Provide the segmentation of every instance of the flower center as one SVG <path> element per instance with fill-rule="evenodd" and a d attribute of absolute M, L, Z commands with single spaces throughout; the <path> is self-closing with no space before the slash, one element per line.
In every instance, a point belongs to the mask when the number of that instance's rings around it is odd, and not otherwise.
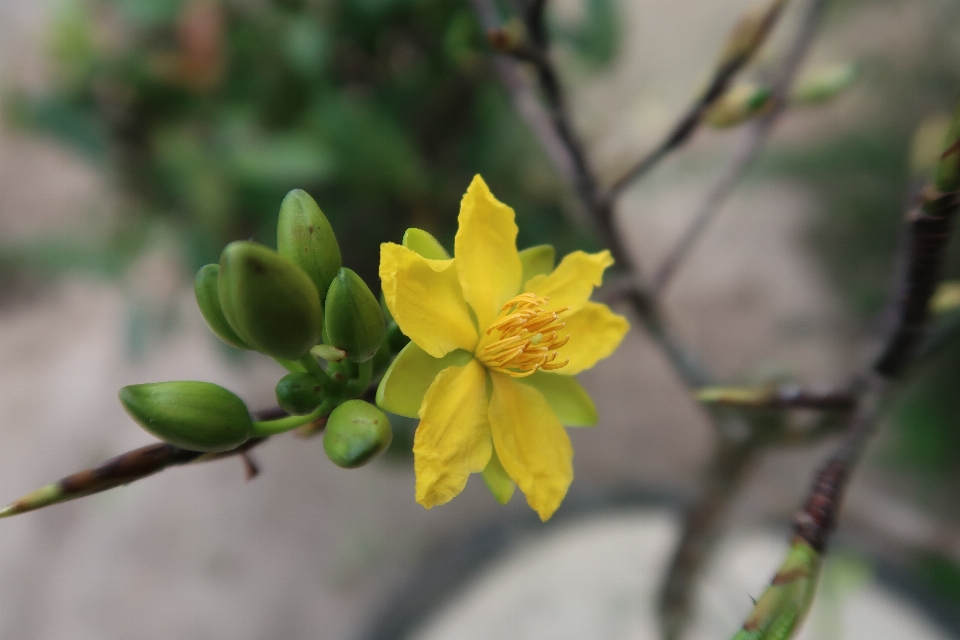
<path fill-rule="evenodd" d="M 539 369 L 547 371 L 559 369 L 569 364 L 569 359 L 557 363 L 558 350 L 568 342 L 569 336 L 560 337 L 558 333 L 565 325 L 558 317 L 570 307 L 548 312 L 543 308 L 549 299 L 525 292 L 513 298 L 506 303 L 495 320 L 486 331 L 474 355 L 488 368 L 515 377 L 525 377 L 533 374 Z"/>

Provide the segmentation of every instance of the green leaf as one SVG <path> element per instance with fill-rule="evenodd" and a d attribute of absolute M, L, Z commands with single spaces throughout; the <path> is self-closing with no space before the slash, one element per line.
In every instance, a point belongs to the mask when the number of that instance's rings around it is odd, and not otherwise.
<path fill-rule="evenodd" d="M 589 426 L 594 426 L 598 420 L 597 410 L 590 396 L 574 377 L 560 374 L 539 371 L 533 375 L 523 378 L 517 378 L 518 382 L 526 384 L 535 388 L 542 393 L 562 424 L 572 427 Z"/>
<path fill-rule="evenodd" d="M 376 404 L 386 411 L 410 418 L 419 418 L 420 403 L 435 378 L 444 369 L 450 366 L 464 366 L 472 357 L 471 353 L 461 350 L 454 351 L 439 359 L 432 357 L 411 341 L 402 349 L 384 375 L 379 385 L 376 396 Z"/>

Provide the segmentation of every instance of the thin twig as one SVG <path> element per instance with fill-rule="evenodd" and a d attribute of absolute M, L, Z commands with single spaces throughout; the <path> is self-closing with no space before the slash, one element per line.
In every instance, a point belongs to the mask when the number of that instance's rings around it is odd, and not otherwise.
<path fill-rule="evenodd" d="M 252 438 L 233 450 L 215 453 L 206 453 L 188 450 L 168 443 L 159 443 L 142 447 L 122 454 L 94 467 L 67 476 L 23 497 L 0 510 L 0 518 L 21 514 L 55 504 L 87 496 L 137 481 L 174 466 L 212 461 L 237 456 L 243 459 L 247 480 L 257 475 L 259 469 L 249 456 L 251 450 L 265 442 L 270 438 Z M 287 415 L 278 408 L 257 412 L 257 419 L 264 420 L 274 419 Z"/>
<path fill-rule="evenodd" d="M 720 441 L 714 453 L 710 469 L 731 469 L 735 472 L 729 480 L 718 481 L 711 472 L 705 478 L 701 495 L 685 515 L 682 532 L 660 595 L 660 624 L 665 639 L 673 640 L 682 636 L 690 617 L 693 587 L 719 534 L 733 496 L 746 478 L 750 460 L 759 454 L 759 449 L 777 440 L 761 438 L 760 427 L 747 419 L 747 426 L 752 432 L 746 440 L 731 443 L 728 436 L 721 431 L 718 435 Z M 798 69 L 810 48 L 821 23 L 826 0 L 810 0 L 803 21 L 777 75 L 774 86 L 778 102 L 771 113 L 754 125 L 748 133 L 737 154 L 705 200 L 692 225 L 655 276 L 651 289 L 655 298 L 662 289 L 735 184 L 759 152 L 782 109 L 787 94 Z M 797 434 L 776 434 L 780 438 L 789 440 Z M 721 492 L 715 486 L 720 481 Z"/>
<path fill-rule="evenodd" d="M 790 50 L 772 82 L 771 110 L 750 124 L 733 156 L 720 176 L 704 197 L 690 224 L 655 272 L 650 284 L 653 295 L 659 297 L 711 222 L 721 209 L 736 185 L 759 155 L 778 120 L 787 107 L 789 94 L 797 74 L 813 43 L 827 3 L 819 0 L 809 5 Z"/>
<path fill-rule="evenodd" d="M 589 218 L 589 223 L 610 250 L 625 281 L 629 283 L 624 292 L 624 299 L 631 304 L 648 333 L 659 346 L 684 382 L 692 389 L 710 383 L 711 377 L 705 366 L 673 333 L 667 325 L 655 300 L 649 294 L 638 265 L 614 227 L 612 203 L 603 196 L 589 166 L 583 145 L 574 132 L 558 75 L 549 56 L 547 34 L 536 25 L 542 24 L 546 2 L 537 1 L 529 4 L 524 16 L 528 34 L 533 34 L 527 46 L 536 48 L 536 53 L 524 57 L 523 62 L 534 64 L 543 104 L 538 108 L 530 99 L 532 92 L 522 76 L 503 59 L 494 59 L 495 68 L 518 109 L 530 125 L 564 178 L 573 186 Z M 498 13 L 493 0 L 470 0 L 486 32 L 497 32 L 501 27 Z"/>
<path fill-rule="evenodd" d="M 707 88 L 688 109 L 666 136 L 664 140 L 614 182 L 608 189 L 605 195 L 607 200 L 614 200 L 631 184 L 645 175 L 664 158 L 687 142 L 700 125 L 704 116 L 709 110 L 726 92 L 733 80 L 752 59 L 774 27 L 785 4 L 785 0 L 774 0 L 766 10 L 750 35 L 750 41 L 733 55 L 720 62 Z"/>
<path fill-rule="evenodd" d="M 698 391 L 697 398 L 700 402 L 711 406 L 718 407 L 758 410 L 807 409 L 826 411 L 850 411 L 856 407 L 858 397 L 849 391 L 831 389 L 827 390 L 804 388 L 794 385 L 776 385 L 759 387 L 708 387 Z"/>

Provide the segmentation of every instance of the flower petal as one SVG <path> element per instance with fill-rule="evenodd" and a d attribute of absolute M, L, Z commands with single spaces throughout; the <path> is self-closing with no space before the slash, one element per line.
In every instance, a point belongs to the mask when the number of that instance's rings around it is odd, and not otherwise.
<path fill-rule="evenodd" d="M 571 336 L 566 345 L 558 350 L 557 363 L 569 358 L 569 363 L 564 367 L 556 370 L 557 374 L 570 376 L 592 367 L 600 360 L 607 357 L 613 353 L 629 330 L 629 324 L 625 318 L 612 312 L 606 305 L 588 301 L 580 310 L 573 314 L 561 316 L 566 325 L 559 333 Z"/>
<path fill-rule="evenodd" d="M 518 293 L 521 281 L 522 267 L 516 247 L 517 228 L 513 209 L 499 202 L 492 194 L 480 176 L 475 176 L 462 200 L 454 250 L 456 267 L 464 297 L 475 312 L 481 331 L 491 324 L 501 310 L 503 304 Z"/>
<path fill-rule="evenodd" d="M 403 333 L 430 355 L 439 358 L 456 349 L 474 350 L 478 341 L 478 336 L 462 293 L 453 260 L 428 260 L 412 250 L 393 243 L 383 243 L 381 247 L 380 274 L 385 301 L 392 315 Z"/>
<path fill-rule="evenodd" d="M 539 371 L 531 376 L 516 379 L 519 382 L 531 386 L 538 390 L 544 397 L 557 417 L 563 425 L 575 427 L 596 425 L 598 418 L 596 407 L 586 390 L 571 376 Z"/>
<path fill-rule="evenodd" d="M 571 312 L 575 312 L 584 306 L 592 293 L 593 288 L 601 284 L 603 272 L 614 263 L 609 251 L 605 250 L 594 254 L 588 254 L 582 251 L 576 251 L 566 255 L 558 266 L 551 274 L 537 276 L 525 283 L 524 292 L 531 292 L 550 299 L 546 309 L 570 307 Z"/>
<path fill-rule="evenodd" d="M 504 468 L 524 493 L 529 504 L 545 522 L 560 505 L 573 478 L 572 462 L 573 452 L 569 437 L 541 393 L 532 387 L 517 382 L 507 375 L 492 372 L 493 390 L 490 402 L 489 417 L 494 446 Z"/>
<path fill-rule="evenodd" d="M 538 275 L 546 275 L 553 271 L 555 267 L 555 249 L 552 245 L 547 244 L 530 247 L 520 251 L 519 254 L 522 266 L 522 274 L 521 283 L 526 283 L 532 278 Z"/>
<path fill-rule="evenodd" d="M 409 248 L 425 258 L 439 260 L 443 260 L 450 259 L 450 256 L 441 244 L 429 233 L 423 230 L 416 228 L 408 228 L 404 234 L 402 240 L 402 246 Z"/>
<path fill-rule="evenodd" d="M 462 491 L 471 473 L 482 471 L 488 464 L 492 450 L 487 411 L 488 406 L 485 368 L 472 358 L 465 366 L 444 368 L 427 392 L 420 409 L 421 420 L 415 434 L 413 452 L 416 477 L 416 501 L 427 508 L 446 503 Z"/>
<path fill-rule="evenodd" d="M 510 500 L 515 490 L 516 485 L 504 469 L 495 451 L 493 451 L 489 461 L 483 472 L 483 478 L 489 490 L 496 500 L 501 504 L 507 504 Z"/>
<path fill-rule="evenodd" d="M 471 353 L 461 350 L 452 351 L 442 358 L 435 358 L 424 351 L 413 342 L 409 342 L 399 353 L 385 373 L 377 389 L 376 402 L 380 408 L 395 414 L 411 418 L 418 418 L 422 401 L 430 386 L 441 371 L 451 366 L 463 366 L 473 357 Z"/>

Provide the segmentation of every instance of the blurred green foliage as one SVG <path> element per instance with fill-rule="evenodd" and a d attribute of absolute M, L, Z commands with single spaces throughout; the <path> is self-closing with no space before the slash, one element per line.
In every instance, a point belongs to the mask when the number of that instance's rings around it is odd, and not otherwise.
<path fill-rule="evenodd" d="M 569 195 L 492 74 L 485 41 L 468 3 L 443 0 L 280 0 L 256 2 L 225 0 L 75 0 L 63 6 L 50 41 L 55 81 L 40 96 L 15 91 L 6 110 L 18 125 L 54 136 L 110 172 L 122 193 L 123 217 L 103 246 L 94 248 L 59 238 L 29 248 L 4 247 L 28 265 L 116 274 L 141 250 L 154 224 L 169 226 L 182 236 L 189 270 L 215 260 L 221 247 L 232 239 L 252 237 L 271 244 L 279 201 L 290 188 L 300 187 L 312 194 L 332 221 L 348 263 L 369 280 L 375 275 L 379 242 L 398 239 L 406 226 L 420 226 L 450 241 L 461 195 L 474 173 L 482 173 L 500 199 L 515 207 L 520 217 L 521 245 L 552 242 L 565 252 L 584 242 L 564 224 L 559 203 Z M 556 32 L 586 63 L 598 67 L 612 61 L 616 48 L 616 16 L 612 0 L 589 0 L 581 25 L 557 25 Z"/>

